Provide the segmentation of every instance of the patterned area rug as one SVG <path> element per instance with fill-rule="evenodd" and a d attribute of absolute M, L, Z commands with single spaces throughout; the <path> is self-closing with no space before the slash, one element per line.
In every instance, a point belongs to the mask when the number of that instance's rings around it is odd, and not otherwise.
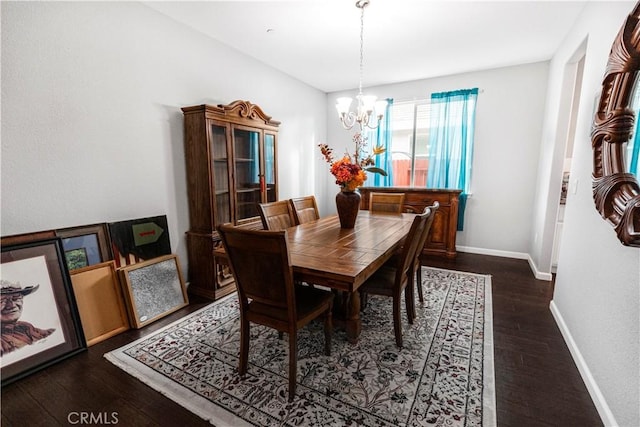
<path fill-rule="evenodd" d="M 371 296 L 362 316 L 362 333 L 357 345 L 348 344 L 344 330 L 334 328 L 331 356 L 324 356 L 322 324 L 314 322 L 298 333 L 298 367 L 296 400 L 289 404 L 287 400 L 288 336 L 280 340 L 275 330 L 251 324 L 248 376 L 242 381 L 237 374 L 239 343 L 239 314 L 237 297 L 232 294 L 137 341 L 105 355 L 109 361 L 203 418 L 218 426 L 415 426 L 428 425 L 451 426 L 492 426 L 496 425 L 492 335 L 491 276 L 423 267 L 424 305 L 416 301 L 417 319 L 412 326 L 406 322 L 406 313 L 402 313 L 404 348 L 398 349 L 395 344 L 391 302 L 388 298 Z"/>

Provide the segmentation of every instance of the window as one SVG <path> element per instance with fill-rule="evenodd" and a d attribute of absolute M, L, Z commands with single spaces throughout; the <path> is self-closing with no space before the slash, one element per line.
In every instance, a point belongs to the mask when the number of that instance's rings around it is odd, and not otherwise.
<path fill-rule="evenodd" d="M 393 181 L 388 185 L 399 186 L 462 189 L 465 193 L 469 194 L 472 157 L 475 110 L 478 88 L 431 94 L 431 99 L 391 103 L 390 144 L 387 148 L 392 157 L 391 177 Z"/>
<path fill-rule="evenodd" d="M 390 151 L 392 155 L 392 170 L 393 186 L 426 187 L 428 167 L 429 147 L 430 104 L 428 99 L 419 101 L 403 102 L 394 103 L 392 107 L 391 119 L 391 144 Z"/>

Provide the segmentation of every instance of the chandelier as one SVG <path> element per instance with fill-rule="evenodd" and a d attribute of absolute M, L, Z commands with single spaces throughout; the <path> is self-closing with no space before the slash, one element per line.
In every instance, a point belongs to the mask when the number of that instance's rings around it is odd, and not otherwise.
<path fill-rule="evenodd" d="M 386 105 L 386 101 L 376 101 L 377 97 L 372 95 L 363 95 L 362 90 L 363 70 L 364 18 L 364 9 L 369 4 L 369 0 L 359 0 L 354 4 L 361 10 L 360 27 L 360 64 L 359 91 L 356 97 L 357 104 L 355 112 L 351 111 L 352 98 L 348 97 L 341 97 L 337 99 L 336 106 L 340 120 L 344 128 L 348 130 L 352 128 L 357 122 L 361 132 L 366 127 L 373 129 L 377 128 L 383 116 L 384 109 Z"/>

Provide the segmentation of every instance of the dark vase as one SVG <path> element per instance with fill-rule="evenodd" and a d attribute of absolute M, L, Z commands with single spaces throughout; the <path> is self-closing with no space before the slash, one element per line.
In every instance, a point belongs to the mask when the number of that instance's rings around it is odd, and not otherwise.
<path fill-rule="evenodd" d="M 340 191 L 336 196 L 336 202 L 337 212 L 340 220 L 341 228 L 349 229 L 354 228 L 360 205 L 361 197 L 359 193 L 354 191 Z"/>

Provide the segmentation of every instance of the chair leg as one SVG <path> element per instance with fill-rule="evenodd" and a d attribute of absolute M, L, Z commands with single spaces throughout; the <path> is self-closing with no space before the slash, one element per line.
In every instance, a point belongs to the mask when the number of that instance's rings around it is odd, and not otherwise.
<path fill-rule="evenodd" d="M 415 302 L 415 297 L 412 284 L 410 283 L 405 289 L 404 293 L 405 295 L 405 302 L 407 317 L 409 324 L 413 324 L 416 317 Z"/>
<path fill-rule="evenodd" d="M 414 272 L 408 274 L 408 282 L 406 287 L 404 291 L 405 293 L 405 299 L 406 307 L 408 322 L 412 325 L 416 317 L 415 299 L 414 286 Z"/>
<path fill-rule="evenodd" d="M 422 277 L 421 270 L 422 266 L 422 262 L 420 259 L 417 272 L 416 277 L 417 275 L 417 286 L 419 299 L 420 303 L 424 303 L 422 285 Z"/>
<path fill-rule="evenodd" d="M 249 339 L 249 321 L 241 316 L 241 336 L 240 349 L 239 374 L 242 378 L 246 375 L 248 363 Z"/>
<path fill-rule="evenodd" d="M 289 394 L 288 398 L 289 402 L 293 401 L 295 395 L 296 387 L 297 363 L 297 330 L 295 333 L 291 333 L 289 337 Z"/>
<path fill-rule="evenodd" d="M 395 335 L 396 343 L 399 348 L 403 346 L 402 334 L 401 319 L 401 312 L 400 308 L 401 304 L 401 295 L 395 295 L 393 298 L 393 311 L 394 331 Z"/>

